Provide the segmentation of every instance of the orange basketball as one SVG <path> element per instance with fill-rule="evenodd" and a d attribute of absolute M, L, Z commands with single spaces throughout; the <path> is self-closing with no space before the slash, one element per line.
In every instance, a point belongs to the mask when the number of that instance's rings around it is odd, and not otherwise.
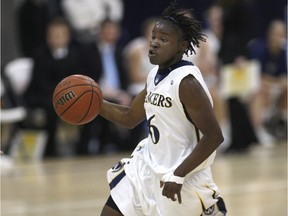
<path fill-rule="evenodd" d="M 94 80 L 87 76 L 76 74 L 78 75 L 72 75 L 65 78 L 60 82 L 59 82 L 54 91 L 52 100 L 53 102 L 54 109 L 58 116 L 64 121 L 71 124 L 76 125 L 81 125 L 89 122 L 93 120 L 99 113 L 103 100 L 103 96 L 100 88 L 98 84 Z"/>

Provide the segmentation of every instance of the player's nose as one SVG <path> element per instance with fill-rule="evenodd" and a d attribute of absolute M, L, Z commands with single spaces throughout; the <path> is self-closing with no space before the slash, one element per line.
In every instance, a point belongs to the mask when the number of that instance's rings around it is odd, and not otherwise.
<path fill-rule="evenodd" d="M 159 43 L 155 40 L 154 40 L 150 42 L 150 47 L 154 49 L 158 48 L 159 47 Z"/>

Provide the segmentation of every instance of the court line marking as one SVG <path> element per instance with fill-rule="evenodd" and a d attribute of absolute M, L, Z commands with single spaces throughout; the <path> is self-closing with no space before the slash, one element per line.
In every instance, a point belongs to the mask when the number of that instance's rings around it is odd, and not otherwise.
<path fill-rule="evenodd" d="M 65 202 L 50 203 L 40 204 L 34 205 L 36 204 L 26 204 L 22 201 L 15 201 L 16 206 L 9 202 L 9 207 L 5 207 L 2 205 L 1 213 L 5 215 L 6 214 L 21 214 L 26 213 L 24 214 L 35 213 L 54 212 L 81 209 L 97 209 L 102 207 L 106 203 L 106 198 L 99 198 L 97 199 L 81 200 L 77 200 Z M 266 192 L 280 190 L 287 190 L 287 181 L 277 181 L 264 183 L 260 183 L 254 182 L 250 184 L 224 187 L 220 188 L 223 195 L 223 197 L 231 195 L 246 193 L 253 193 Z"/>
<path fill-rule="evenodd" d="M 63 202 L 40 204 L 34 205 L 36 204 L 26 205 L 25 203 L 19 204 L 15 206 L 11 206 L 8 208 L 4 208 L 4 206 L 2 206 L 1 214 L 21 214 L 26 213 L 24 214 L 33 213 L 54 212 L 62 211 L 66 210 L 85 209 L 89 209 L 94 208 L 96 209 L 102 207 L 105 203 L 107 199 L 94 199 L 92 200 L 85 200 L 75 201 Z"/>
<path fill-rule="evenodd" d="M 250 184 L 229 186 L 224 186 L 220 187 L 221 194 L 222 193 L 226 195 L 231 195 L 247 193 L 256 193 L 273 191 L 280 190 L 287 190 L 287 181 L 285 180 L 281 180 L 283 181 L 279 181 L 261 182 L 261 183 L 254 181 L 256 182 L 251 182 Z"/>

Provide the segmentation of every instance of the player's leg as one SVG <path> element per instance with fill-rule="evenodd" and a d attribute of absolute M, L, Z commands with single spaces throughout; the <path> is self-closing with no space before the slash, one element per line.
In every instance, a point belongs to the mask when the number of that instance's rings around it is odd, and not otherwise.
<path fill-rule="evenodd" d="M 101 215 L 102 216 L 122 216 L 124 215 L 120 213 L 114 209 L 106 205 L 105 205 L 102 210 Z"/>
<path fill-rule="evenodd" d="M 123 216 L 122 214 L 110 207 L 106 205 L 105 205 L 102 210 L 101 215 L 102 216 Z"/>
<path fill-rule="evenodd" d="M 101 215 L 102 216 L 123 216 L 123 214 L 122 214 L 114 201 L 110 195 L 105 205 L 102 210 Z"/>

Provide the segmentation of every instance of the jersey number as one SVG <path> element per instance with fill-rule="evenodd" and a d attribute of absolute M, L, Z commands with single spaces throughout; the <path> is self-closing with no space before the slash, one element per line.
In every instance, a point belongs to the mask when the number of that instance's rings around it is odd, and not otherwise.
<path fill-rule="evenodd" d="M 148 124 L 149 132 L 151 139 L 154 144 L 157 144 L 159 140 L 160 136 L 160 134 L 158 128 L 154 125 L 151 124 L 152 119 L 156 116 L 154 115 L 152 116 L 148 119 Z"/>

